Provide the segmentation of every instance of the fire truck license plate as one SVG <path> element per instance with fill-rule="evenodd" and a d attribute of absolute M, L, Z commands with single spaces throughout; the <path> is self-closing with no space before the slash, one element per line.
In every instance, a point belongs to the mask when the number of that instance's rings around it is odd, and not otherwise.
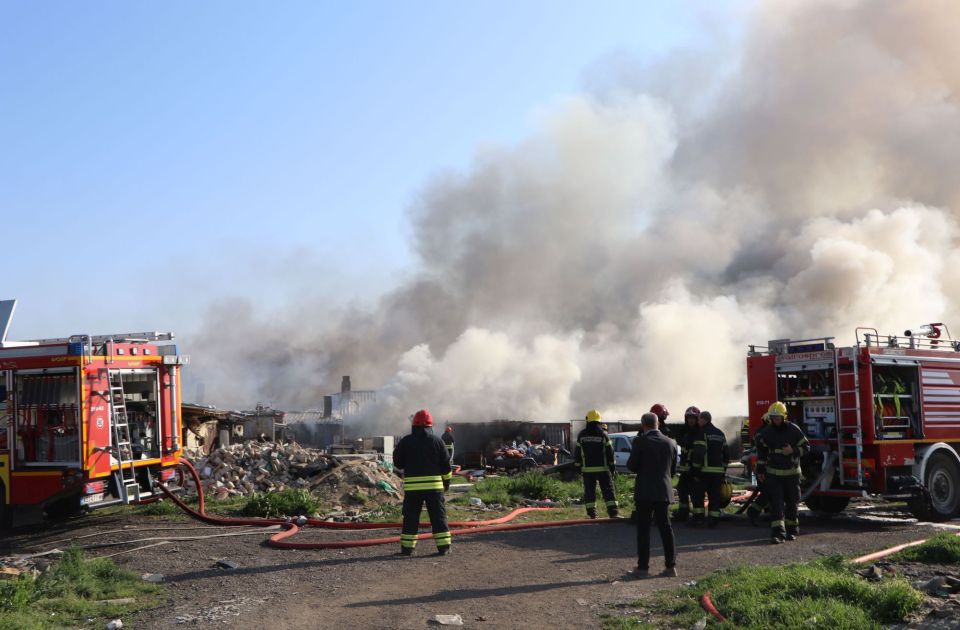
<path fill-rule="evenodd" d="M 81 504 L 85 505 L 92 503 L 97 503 L 103 500 L 105 496 L 105 493 L 95 493 L 97 494 L 86 495 L 81 498 Z"/>

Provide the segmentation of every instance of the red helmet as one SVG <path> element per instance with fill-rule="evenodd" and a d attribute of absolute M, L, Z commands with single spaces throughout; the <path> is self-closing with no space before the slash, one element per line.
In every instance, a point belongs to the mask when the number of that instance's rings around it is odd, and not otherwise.
<path fill-rule="evenodd" d="M 433 427 L 433 418 L 429 411 L 422 409 L 415 413 L 413 417 L 412 426 L 417 427 Z"/>
<path fill-rule="evenodd" d="M 650 412 L 658 416 L 658 418 L 665 418 L 670 414 L 664 404 L 657 403 L 651 407 Z"/>
<path fill-rule="evenodd" d="M 686 409 L 684 416 L 685 418 L 691 416 L 697 418 L 699 418 L 701 412 L 697 406 L 691 406 Z"/>
<path fill-rule="evenodd" d="M 445 430 L 445 432 L 450 433 L 452 433 L 452 428 L 451 426 L 447 426 Z"/>

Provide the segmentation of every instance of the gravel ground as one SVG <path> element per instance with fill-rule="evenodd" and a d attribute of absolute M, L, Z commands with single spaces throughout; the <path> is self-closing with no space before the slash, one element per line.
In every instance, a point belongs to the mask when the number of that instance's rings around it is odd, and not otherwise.
<path fill-rule="evenodd" d="M 461 615 L 465 628 L 597 628 L 601 615 L 647 591 L 675 586 L 719 568 L 740 564 L 778 564 L 832 554 L 865 552 L 932 535 L 934 528 L 892 514 L 861 509 L 861 516 L 802 519 L 802 536 L 798 542 L 771 547 L 766 528 L 754 528 L 736 516 L 713 531 L 676 524 L 680 577 L 633 581 L 624 574 L 635 565 L 635 528 L 627 523 L 577 526 L 455 537 L 452 555 L 438 558 L 431 542 L 422 540 L 414 558 L 397 557 L 398 545 L 335 550 L 295 551 L 273 549 L 260 545 L 268 534 L 250 528 L 217 528 L 186 520 L 116 514 L 84 518 L 7 538 L 1 553 L 27 553 L 73 544 L 86 545 L 142 539 L 137 543 L 88 550 L 91 555 L 103 556 L 170 539 L 167 543 L 113 556 L 116 563 L 138 573 L 162 574 L 167 588 L 167 602 L 124 621 L 126 628 L 188 628 L 218 626 L 237 628 L 366 628 L 421 628 L 431 626 L 434 615 Z M 296 540 L 327 540 L 384 536 L 383 532 L 358 533 L 306 530 Z M 661 548 L 655 541 L 650 570 L 660 569 Z M 242 535 L 184 540 L 170 540 L 227 533 Z M 232 569 L 216 565 L 225 559 L 237 565 Z"/>

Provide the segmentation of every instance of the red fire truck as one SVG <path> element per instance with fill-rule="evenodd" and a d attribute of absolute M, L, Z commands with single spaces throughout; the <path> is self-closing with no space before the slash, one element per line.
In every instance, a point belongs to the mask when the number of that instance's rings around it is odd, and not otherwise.
<path fill-rule="evenodd" d="M 750 346 L 747 359 L 750 437 L 763 425 L 763 416 L 772 402 L 779 400 L 786 404 L 790 420 L 802 428 L 813 447 L 811 457 L 802 464 L 807 506 L 821 512 L 841 512 L 852 498 L 872 494 L 908 501 L 912 512 L 923 520 L 941 520 L 960 514 L 960 341 L 952 340 L 945 326 L 937 322 L 901 335 L 881 335 L 873 328 L 856 328 L 856 346 L 836 347 L 832 337 L 799 340 L 783 339 L 769 341 L 767 346 Z"/>
<path fill-rule="evenodd" d="M 179 355 L 171 333 L 151 332 L 97 336 L 86 335 L 18 342 L 4 340 L 15 301 L 0 302 L 0 525 L 38 520 L 45 513 L 67 513 L 121 503 L 135 502 L 159 492 L 156 483 L 170 479 L 181 455 L 180 368 L 189 358 Z"/>

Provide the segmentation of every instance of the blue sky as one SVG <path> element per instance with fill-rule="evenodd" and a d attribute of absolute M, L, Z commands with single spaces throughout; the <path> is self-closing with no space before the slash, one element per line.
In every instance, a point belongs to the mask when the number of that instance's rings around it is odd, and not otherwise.
<path fill-rule="evenodd" d="M 210 298 L 241 295 L 276 306 L 306 291 L 338 301 L 372 299 L 416 264 L 407 243 L 406 211 L 433 173 L 467 168 L 478 146 L 515 143 L 527 135 L 533 112 L 581 89 L 584 69 L 607 54 L 624 52 L 641 60 L 661 56 L 678 47 L 696 46 L 706 27 L 701 7 L 694 3 L 617 1 L 581 2 L 472 2 L 5 2 L 0 7 L 0 297 L 20 299 L 11 338 L 156 329 L 189 330 L 198 325 Z M 120 289 L 115 300 L 90 299 L 114 288 Z"/>

